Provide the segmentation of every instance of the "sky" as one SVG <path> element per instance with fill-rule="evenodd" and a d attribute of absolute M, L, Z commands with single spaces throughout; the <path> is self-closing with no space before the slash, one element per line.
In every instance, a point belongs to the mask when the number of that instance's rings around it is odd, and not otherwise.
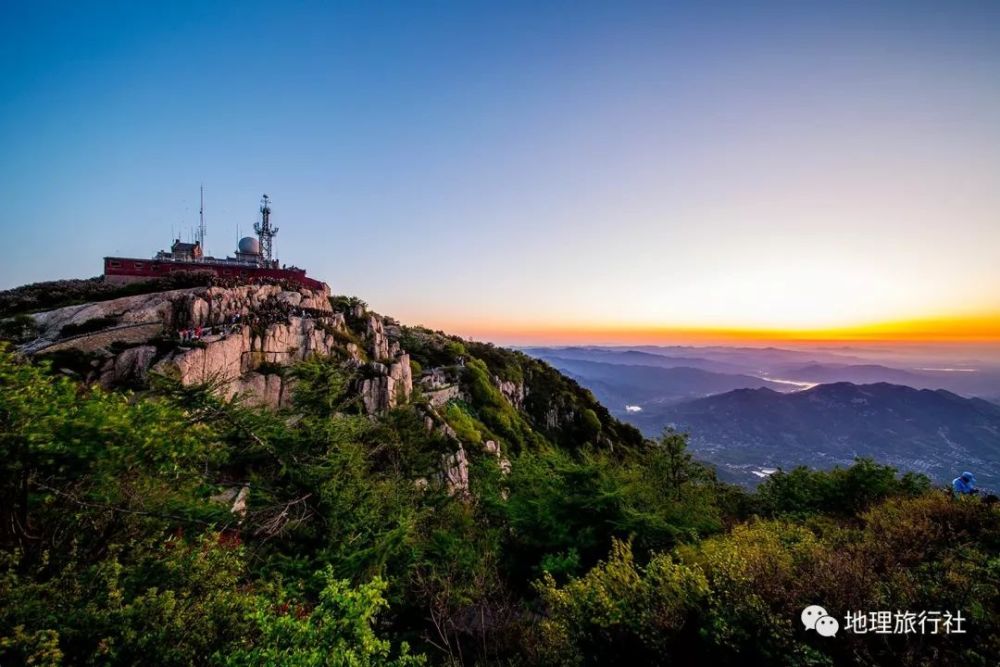
<path fill-rule="evenodd" d="M 502 343 L 838 340 L 1000 341 L 1000 3 L 760 2 L 418 2 L 41 2 L 5 2 L 0 32 L 0 177 L 6 257 L 0 265 L 0 289 L 36 281 L 99 275 L 104 255 L 148 257 L 197 225 L 199 185 L 205 187 L 208 251 L 229 254 L 256 219 L 261 193 L 271 195 L 277 257 L 405 322 Z"/>

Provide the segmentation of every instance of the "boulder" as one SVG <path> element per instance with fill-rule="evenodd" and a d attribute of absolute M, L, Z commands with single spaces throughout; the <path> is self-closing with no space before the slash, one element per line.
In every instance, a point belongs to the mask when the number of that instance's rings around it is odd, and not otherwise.
<path fill-rule="evenodd" d="M 432 407 L 442 407 L 452 400 L 460 399 L 462 395 L 460 386 L 458 384 L 430 391 L 425 391 L 424 396 Z"/>
<path fill-rule="evenodd" d="M 240 333 L 227 336 L 206 339 L 203 347 L 181 348 L 160 362 L 155 367 L 157 371 L 175 375 L 183 385 L 216 381 L 226 384 L 234 381 L 249 370 L 250 332 L 245 326 Z"/>
<path fill-rule="evenodd" d="M 523 402 L 526 395 L 524 384 L 506 380 L 502 380 L 498 377 L 494 376 L 493 380 L 495 384 L 501 392 L 513 406 L 519 409 L 523 408 Z"/>
<path fill-rule="evenodd" d="M 228 385 L 226 390 L 229 397 L 236 395 L 244 396 L 247 404 L 275 409 L 287 408 L 290 404 L 292 393 L 290 383 L 281 376 L 275 373 L 264 374 L 253 372 L 242 376 Z"/>
<path fill-rule="evenodd" d="M 484 448 L 487 453 L 495 457 L 502 473 L 505 476 L 509 474 L 511 469 L 511 464 L 509 460 L 502 452 L 499 442 L 492 440 L 487 440 L 484 444 Z"/>
<path fill-rule="evenodd" d="M 278 294 L 276 298 L 279 302 L 287 304 L 293 307 L 299 307 L 303 300 L 303 295 L 299 292 L 285 291 Z"/>
<path fill-rule="evenodd" d="M 390 366 L 388 372 L 389 376 L 394 380 L 394 388 L 396 393 L 395 400 L 399 402 L 404 402 L 410 398 L 413 386 L 412 369 L 409 354 L 402 352 Z"/>
<path fill-rule="evenodd" d="M 119 354 L 111 361 L 109 370 L 101 378 L 101 384 L 107 387 L 118 384 L 134 381 L 145 381 L 151 364 L 157 353 L 155 346 L 143 345 L 129 348 Z"/>
<path fill-rule="evenodd" d="M 367 333 L 370 340 L 370 347 L 372 359 L 378 361 L 390 358 L 389 344 L 382 321 L 378 316 L 371 314 L 368 319 L 367 328 Z"/>
<path fill-rule="evenodd" d="M 378 414 L 403 403 L 409 399 L 412 393 L 412 373 L 409 355 L 404 353 L 389 365 L 378 362 L 373 362 L 368 365 L 369 376 L 360 382 L 359 391 L 366 413 L 371 414 Z"/>
<path fill-rule="evenodd" d="M 460 445 L 457 451 L 452 454 L 446 454 L 442 456 L 442 465 L 443 479 L 449 494 L 465 496 L 469 491 L 469 480 L 468 461 L 464 448 Z"/>
<path fill-rule="evenodd" d="M 228 488 L 217 494 L 210 497 L 208 501 L 219 504 L 230 506 L 230 511 L 242 519 L 246 518 L 249 493 L 249 486 L 235 486 Z"/>

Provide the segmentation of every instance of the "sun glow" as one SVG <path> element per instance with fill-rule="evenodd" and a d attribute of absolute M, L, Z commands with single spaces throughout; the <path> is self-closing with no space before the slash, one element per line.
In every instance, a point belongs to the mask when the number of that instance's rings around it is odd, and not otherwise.
<path fill-rule="evenodd" d="M 802 327 L 771 328 L 763 327 L 712 327 L 630 324 L 605 324 L 594 322 L 558 322 L 552 323 L 497 321 L 490 320 L 443 323 L 442 328 L 457 332 L 466 337 L 508 344 L 733 344 L 808 343 L 833 344 L 848 342 L 937 343 L 1000 343 L 1000 313 L 991 315 L 944 318 L 927 318 L 867 323 L 850 326 L 824 328 Z"/>

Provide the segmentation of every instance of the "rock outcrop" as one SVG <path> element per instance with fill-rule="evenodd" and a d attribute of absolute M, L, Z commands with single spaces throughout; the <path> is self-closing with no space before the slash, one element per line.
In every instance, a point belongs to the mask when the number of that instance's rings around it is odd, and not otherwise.
<path fill-rule="evenodd" d="M 262 365 L 285 366 L 313 355 L 328 356 L 337 348 L 336 337 L 331 332 L 343 327 L 342 320 L 332 317 L 325 321 L 310 317 L 292 316 L 287 321 L 264 324 L 256 332 L 251 324 L 231 325 L 226 332 L 205 336 L 197 346 L 186 348 L 182 346 L 157 362 L 153 370 L 175 376 L 183 385 L 206 382 L 217 383 L 224 395 L 246 394 L 250 403 L 278 408 L 288 406 L 290 399 L 289 383 L 277 373 L 264 374 L 256 372 Z M 202 306 L 194 305 L 195 312 L 199 312 Z"/>
<path fill-rule="evenodd" d="M 245 285 L 231 288 L 215 287 L 190 289 L 180 301 L 180 308 L 175 310 L 175 318 L 167 325 L 197 327 L 215 326 L 231 323 L 233 317 L 245 318 L 270 311 L 290 312 L 310 310 L 333 314 L 329 301 L 329 290 L 311 290 L 303 288 L 296 291 L 286 290 L 277 285 Z M 344 315 L 336 314 L 342 324 Z"/>
<path fill-rule="evenodd" d="M 290 407 L 294 388 L 295 380 L 291 378 L 286 378 L 279 374 L 275 373 L 264 374 L 256 372 L 251 372 L 243 375 L 231 383 L 227 388 L 227 392 L 231 395 L 239 394 L 245 396 L 248 404 L 280 409 Z"/>
<path fill-rule="evenodd" d="M 173 331 L 181 327 L 216 326 L 231 323 L 234 317 L 245 318 L 254 312 L 265 310 L 270 301 L 285 308 L 326 312 L 343 326 L 343 314 L 332 313 L 328 290 L 316 290 L 302 289 L 296 292 L 283 290 L 279 285 L 245 285 L 231 288 L 205 287 L 178 289 L 126 297 L 105 301 L 64 307 L 32 315 L 39 337 L 22 347 L 23 351 L 30 354 L 40 351 L 60 339 L 62 330 L 69 325 L 79 326 L 92 321 L 114 321 L 116 328 L 142 324 L 158 324 L 166 331 Z"/>
<path fill-rule="evenodd" d="M 250 490 L 248 486 L 236 486 L 225 489 L 220 493 L 209 497 L 210 502 L 226 506 L 230 506 L 230 512 L 237 516 L 241 520 L 246 519 L 248 501 Z"/>
<path fill-rule="evenodd" d="M 402 353 L 388 366 L 379 362 L 372 362 L 368 367 L 368 371 L 373 375 L 362 380 L 359 387 L 361 398 L 366 411 L 370 414 L 379 413 L 392 408 L 409 399 L 412 392 L 413 384 L 411 367 L 409 354 Z"/>
<path fill-rule="evenodd" d="M 336 334 L 346 330 L 344 314 L 332 312 L 328 290 L 288 290 L 276 284 L 229 287 L 198 287 L 125 297 L 108 301 L 61 308 L 32 315 L 39 337 L 20 348 L 28 355 L 71 348 L 106 359 L 99 369 L 99 381 L 106 386 L 144 383 L 151 370 L 171 374 L 184 384 L 217 382 L 226 396 L 244 392 L 251 403 L 276 407 L 288 405 L 291 387 L 279 374 L 257 372 L 262 365 L 281 366 L 315 355 L 330 355 L 337 346 Z M 180 340 L 180 330 L 201 331 L 203 336 L 195 341 Z M 94 331 L 66 337 L 63 332 L 85 330 L 94 325 Z"/>
<path fill-rule="evenodd" d="M 526 396 L 526 392 L 524 384 L 502 379 L 494 375 L 493 381 L 502 393 L 512 405 L 518 409 L 522 409 L 524 400 Z"/>
<path fill-rule="evenodd" d="M 466 495 L 469 491 L 469 473 L 468 460 L 464 448 L 460 445 L 457 451 L 452 454 L 446 454 L 442 456 L 442 466 L 444 481 L 450 495 Z"/>
<path fill-rule="evenodd" d="M 278 372 L 279 368 L 314 356 L 340 355 L 356 368 L 363 368 L 363 378 L 356 387 L 368 414 L 377 414 L 401 404 L 411 397 L 413 380 L 409 355 L 387 334 L 384 318 L 357 305 L 351 313 L 352 321 L 363 321 L 364 331 L 349 333 L 345 313 L 332 311 L 328 290 L 287 289 L 275 284 L 228 287 L 203 287 L 167 291 L 57 309 L 32 316 L 40 336 L 21 349 L 30 354 L 59 349 L 74 348 L 105 359 L 99 367 L 99 380 L 106 386 L 144 383 L 150 371 L 171 375 L 184 384 L 213 383 L 226 398 L 241 393 L 250 404 L 280 408 L 291 405 L 292 381 Z M 64 328 L 73 325 L 68 331 L 86 330 L 89 322 L 96 330 L 75 336 L 64 336 Z M 201 332 L 200 338 L 191 341 L 189 332 Z"/>
<path fill-rule="evenodd" d="M 145 382 L 147 378 L 147 373 L 157 353 L 156 347 L 149 345 L 141 345 L 136 347 L 128 348 L 113 358 L 110 363 L 106 363 L 100 379 L 102 385 L 106 386 Z"/>
<path fill-rule="evenodd" d="M 21 350 L 28 354 L 34 354 L 51 346 L 60 339 L 62 330 L 69 325 L 81 326 L 85 323 L 98 320 L 113 321 L 119 326 L 143 324 L 158 325 L 152 329 L 158 331 L 165 327 L 171 326 L 175 318 L 176 305 L 194 290 L 207 288 L 193 288 L 168 291 L 120 298 L 107 301 L 70 306 L 33 314 L 30 316 L 34 321 L 38 335 L 36 339 L 22 346 Z"/>
<path fill-rule="evenodd" d="M 449 401 L 462 398 L 463 394 L 457 376 L 444 368 L 432 368 L 419 378 L 418 383 L 431 407 L 436 408 L 446 405 Z"/>
<path fill-rule="evenodd" d="M 385 332 L 382 320 L 374 314 L 370 314 L 368 320 L 368 327 L 367 332 L 370 339 L 370 352 L 373 360 L 380 361 L 390 358 L 389 342 Z"/>
<path fill-rule="evenodd" d="M 487 440 L 484 444 L 484 448 L 487 453 L 495 457 L 498 464 L 503 475 L 509 474 L 511 469 L 511 461 L 504 455 L 498 442 L 493 440 Z"/>

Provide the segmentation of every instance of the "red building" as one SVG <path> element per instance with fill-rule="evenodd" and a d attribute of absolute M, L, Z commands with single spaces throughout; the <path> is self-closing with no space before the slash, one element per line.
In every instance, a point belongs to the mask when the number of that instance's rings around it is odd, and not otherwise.
<path fill-rule="evenodd" d="M 278 230 L 271 227 L 269 200 L 265 194 L 261 207 L 262 221 L 254 226 L 259 237 L 245 237 L 240 240 L 234 257 L 217 258 L 204 256 L 202 246 L 204 235 L 203 219 L 198 232 L 199 240 L 193 243 L 183 243 L 178 239 L 173 243 L 169 252 L 161 251 L 151 259 L 104 257 L 104 279 L 109 282 L 126 283 L 165 277 L 175 272 L 208 271 L 220 277 L 238 280 L 250 280 L 258 278 L 285 280 L 310 289 L 320 289 L 324 286 L 322 282 L 307 277 L 304 269 L 292 266 L 280 266 L 278 261 L 271 258 L 271 241 Z"/>
<path fill-rule="evenodd" d="M 249 280 L 254 278 L 282 279 L 313 290 L 323 288 L 323 283 L 306 276 L 306 270 L 295 267 L 278 268 L 273 266 L 263 266 L 251 265 L 208 257 L 201 260 L 169 260 L 158 257 L 151 259 L 144 259 L 117 257 L 104 257 L 104 277 L 108 282 L 123 283 L 160 278 L 179 271 L 210 271 L 219 277 L 229 277 L 239 280 Z"/>

